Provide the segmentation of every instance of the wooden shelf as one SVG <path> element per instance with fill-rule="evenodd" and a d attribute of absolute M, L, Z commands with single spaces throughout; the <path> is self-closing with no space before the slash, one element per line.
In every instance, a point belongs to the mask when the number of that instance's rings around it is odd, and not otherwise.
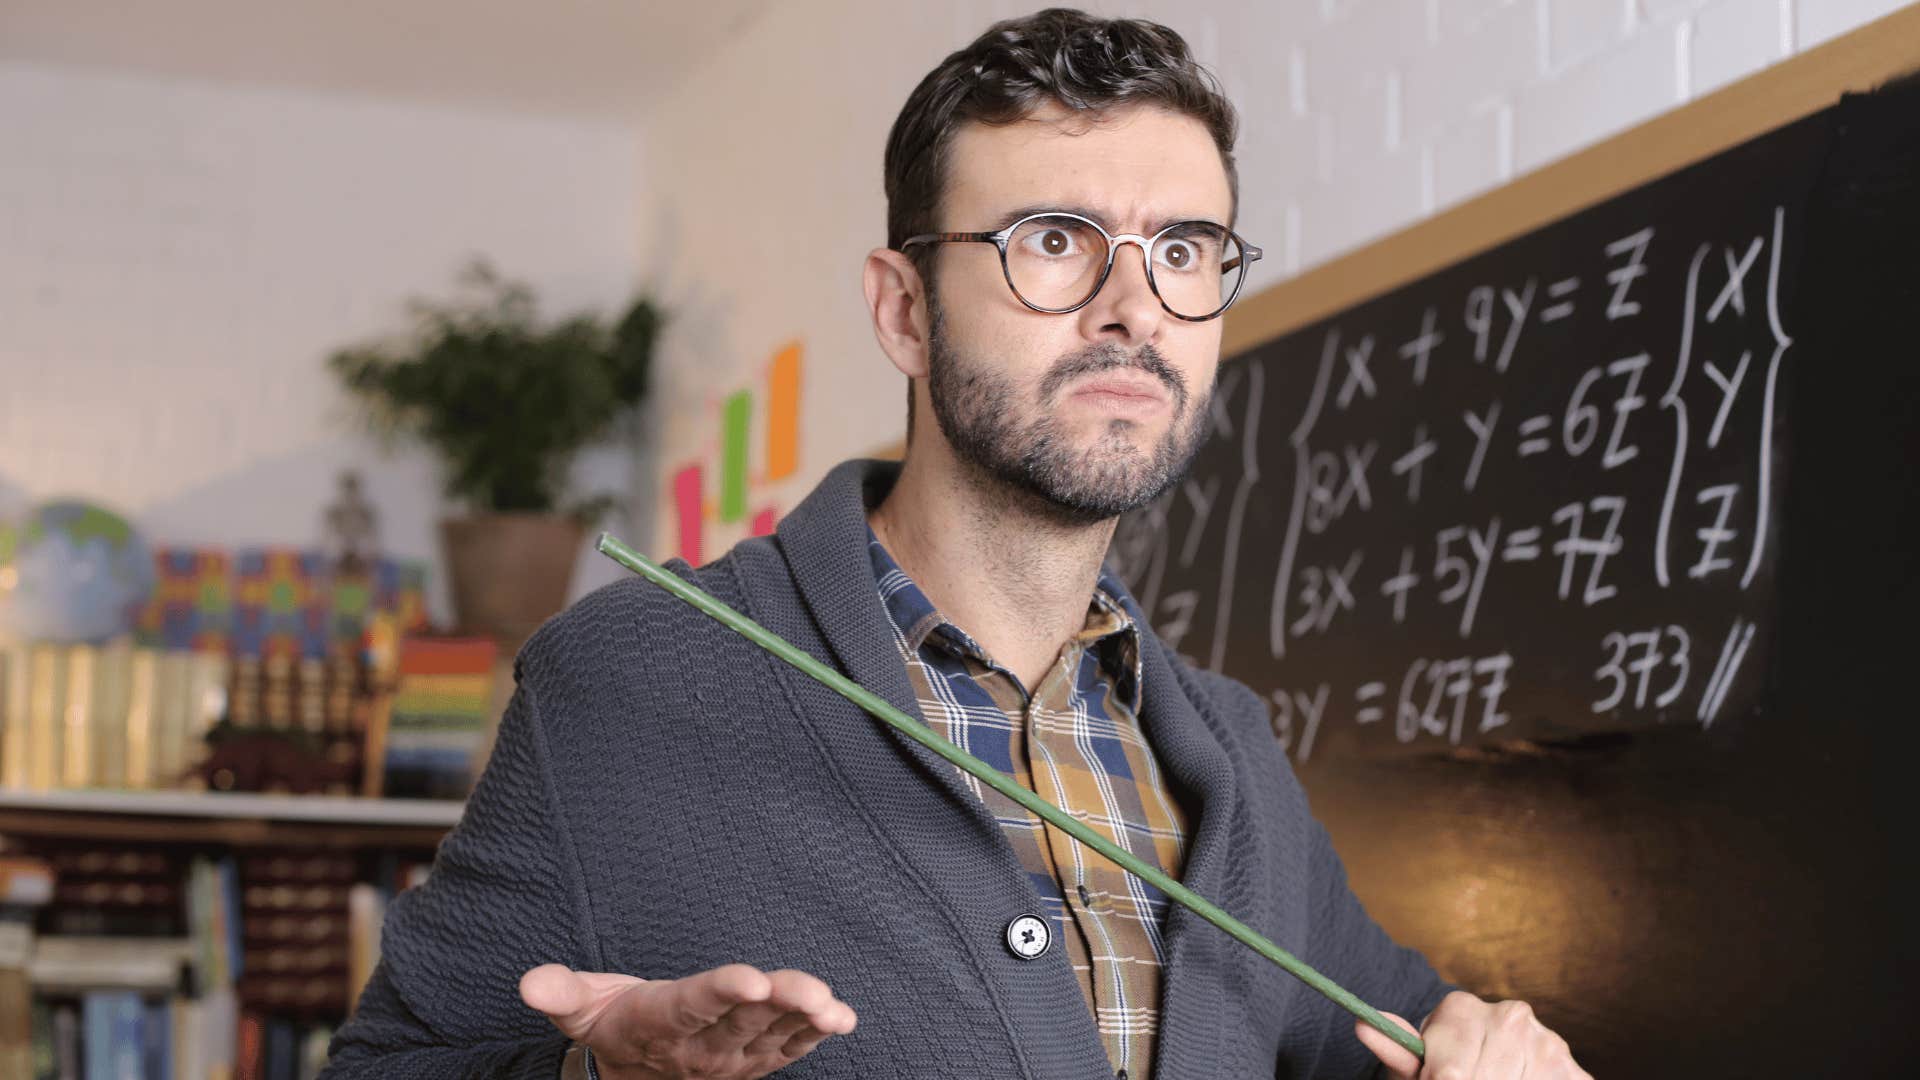
<path fill-rule="evenodd" d="M 457 821 L 465 804 L 455 801 L 163 791 L 150 792 L 94 790 L 31 791 L 0 789 L 0 834 L 44 838 L 225 844 L 244 847 L 281 845 L 362 848 L 432 848 Z"/>

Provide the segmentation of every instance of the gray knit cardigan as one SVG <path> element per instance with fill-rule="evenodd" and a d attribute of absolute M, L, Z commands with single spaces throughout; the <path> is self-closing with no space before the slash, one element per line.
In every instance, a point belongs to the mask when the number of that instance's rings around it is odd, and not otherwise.
<path fill-rule="evenodd" d="M 398 897 L 386 918 L 382 961 L 332 1047 L 327 1080 L 558 1076 L 567 1039 L 516 996 L 519 975 L 544 962 L 669 980 L 731 962 L 813 972 L 858 1013 L 857 1031 L 826 1041 L 779 1077 L 1110 1080 L 1111 1070 L 1085 1000 L 1061 948 L 1022 960 L 1004 944 L 1010 918 L 1043 909 L 1002 831 L 944 761 L 660 589 L 636 577 L 598 590 L 547 623 L 518 653 L 515 691 L 491 757 L 460 822 L 440 846 L 429 882 Z M 1261 699 L 1238 682 L 1185 665 L 1150 632 L 1144 634 L 1143 722 L 1166 775 L 1194 812 L 1183 881 L 1375 1006 L 1419 1019 L 1447 990 L 1419 954 L 1395 945 L 1364 912 L 1273 735 Z M 672 569 L 915 716 L 907 674 L 888 632 L 868 559 L 863 514 L 897 477 L 897 466 L 857 460 L 840 465 L 768 537 L 743 542 L 707 567 Z M 1183 907 L 1168 916 L 1164 996 L 1154 1075 L 1160 1080 L 1367 1076 L 1374 1062 L 1353 1037 L 1351 1017 Z"/>

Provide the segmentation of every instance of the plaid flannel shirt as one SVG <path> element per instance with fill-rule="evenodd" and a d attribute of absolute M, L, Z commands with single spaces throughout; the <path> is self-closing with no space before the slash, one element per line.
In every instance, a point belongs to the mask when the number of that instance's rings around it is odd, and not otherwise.
<path fill-rule="evenodd" d="M 876 582 L 924 718 L 935 731 L 1176 879 L 1180 878 L 1188 818 L 1167 785 L 1137 719 L 1141 677 L 1139 629 L 1114 597 L 1117 591 L 1104 572 L 1091 599 L 1085 625 L 1068 642 L 1039 686 L 1030 690 L 938 611 L 868 529 Z M 962 772 L 962 779 L 999 822 L 1040 898 L 1084 992 L 1118 1078 L 1141 1080 L 1149 1076 L 1159 1018 L 1165 920 L 1169 902 L 1162 892 L 1122 870 L 1000 793 Z"/>

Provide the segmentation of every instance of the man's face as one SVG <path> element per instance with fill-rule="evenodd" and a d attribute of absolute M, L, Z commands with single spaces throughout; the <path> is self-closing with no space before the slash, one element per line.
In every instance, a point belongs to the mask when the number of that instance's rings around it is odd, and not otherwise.
<path fill-rule="evenodd" d="M 1148 286 L 1143 251 L 1135 244 L 1118 248 L 1111 274 L 1091 303 L 1066 315 L 1029 310 L 1009 289 L 992 244 L 954 244 L 941 249 L 930 304 L 929 395 L 941 431 L 960 459 L 1039 499 L 1064 521 L 1083 524 L 1107 519 L 1155 499 L 1182 477 L 1202 436 L 1219 356 L 1221 321 L 1186 322 L 1169 315 Z M 948 231 L 993 231 L 1035 208 L 1066 210 L 1097 220 L 1108 232 L 1150 235 L 1184 219 L 1229 223 L 1233 202 L 1220 155 L 1200 121 L 1149 106 L 1115 110 L 1092 122 L 1053 104 L 1023 121 L 1003 126 L 968 125 L 955 134 L 939 228 Z"/>

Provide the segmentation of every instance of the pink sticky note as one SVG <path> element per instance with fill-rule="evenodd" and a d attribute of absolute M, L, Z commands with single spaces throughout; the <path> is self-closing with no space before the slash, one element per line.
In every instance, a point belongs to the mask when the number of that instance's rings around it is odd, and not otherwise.
<path fill-rule="evenodd" d="M 693 565 L 701 565 L 703 514 L 703 485 L 702 466 L 696 462 L 680 469 L 673 477 L 673 489 L 678 521 L 679 545 L 678 556 Z"/>

